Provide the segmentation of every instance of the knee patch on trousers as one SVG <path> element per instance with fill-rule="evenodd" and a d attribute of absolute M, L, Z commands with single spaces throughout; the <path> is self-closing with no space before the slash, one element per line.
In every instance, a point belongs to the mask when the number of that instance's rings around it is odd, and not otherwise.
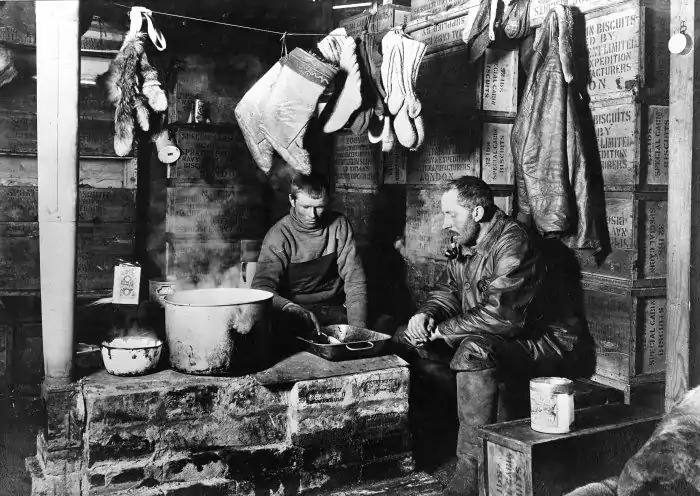
<path fill-rule="evenodd" d="M 497 367 L 495 344 L 492 336 L 476 335 L 465 337 L 460 344 L 458 349 L 451 361 L 450 365 L 453 370 L 458 371 L 478 371 Z"/>

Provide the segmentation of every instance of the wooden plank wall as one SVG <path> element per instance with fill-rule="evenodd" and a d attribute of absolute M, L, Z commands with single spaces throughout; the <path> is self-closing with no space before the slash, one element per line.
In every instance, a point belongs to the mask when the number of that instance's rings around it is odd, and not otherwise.
<path fill-rule="evenodd" d="M 39 247 L 37 200 L 37 131 L 36 112 L 37 92 L 32 67 L 35 56 L 34 15 L 32 2 L 7 4 L 0 11 L 0 41 L 9 48 L 17 59 L 26 62 L 18 79 L 3 87 L 0 93 L 0 307 L 4 307 L 0 313 L 0 382 L 34 394 L 42 377 Z M 102 90 L 96 86 L 81 86 L 79 93 L 80 136 L 77 289 L 79 297 L 77 312 L 82 313 L 84 304 L 95 298 L 111 294 L 113 268 L 118 258 L 133 260 L 137 214 L 136 207 L 137 161 L 135 157 L 117 157 L 113 150 L 113 131 L 112 110 Z M 92 50 L 91 57 L 99 56 L 98 51 L 119 48 L 121 35 L 108 30 L 101 34 L 91 28 L 82 39 L 82 48 Z M 96 328 L 87 329 L 88 338 L 96 336 Z"/>

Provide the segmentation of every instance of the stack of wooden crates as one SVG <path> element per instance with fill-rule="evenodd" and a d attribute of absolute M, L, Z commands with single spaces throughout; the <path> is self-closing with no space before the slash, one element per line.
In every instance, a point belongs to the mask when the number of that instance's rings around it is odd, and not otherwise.
<path fill-rule="evenodd" d="M 623 391 L 628 402 L 656 393 L 657 400 L 662 398 L 665 361 L 666 194 L 668 171 L 668 86 L 669 56 L 665 45 L 669 28 L 668 2 L 582 0 L 568 3 L 580 10 L 585 22 L 587 54 L 577 63 L 590 67 L 589 95 L 604 179 L 606 216 L 612 252 L 601 264 L 592 257 L 579 256 L 583 279 L 585 309 L 597 349 L 596 381 Z M 394 246 L 385 245 L 384 250 L 398 249 L 406 262 L 408 283 L 418 305 L 434 284 L 445 262 L 442 254 L 447 241 L 443 233 L 437 184 L 464 174 L 479 176 L 493 187 L 499 207 L 508 213 L 513 212 L 514 174 L 509 137 L 518 108 L 520 88 L 518 46 L 500 45 L 487 49 L 485 57 L 470 65 L 461 33 L 471 27 L 479 7 L 479 1 L 413 0 L 410 9 L 392 4 L 379 6 L 375 28 L 380 31 L 405 24 L 407 31 L 427 16 L 458 8 L 467 14 L 410 33 L 429 46 L 416 82 L 426 126 L 426 140 L 420 151 L 412 152 L 399 148 L 385 155 L 369 144 L 367 137 L 343 133 L 335 138 L 335 181 L 338 203 L 354 222 L 360 241 L 375 242 L 378 233 L 396 233 Z M 563 1 L 532 0 L 529 20 L 538 28 L 551 8 Z M 350 35 L 359 34 L 367 23 L 367 12 L 341 21 Z M 398 235 L 390 222 L 403 223 Z M 386 211 L 377 214 L 378 204 Z"/>

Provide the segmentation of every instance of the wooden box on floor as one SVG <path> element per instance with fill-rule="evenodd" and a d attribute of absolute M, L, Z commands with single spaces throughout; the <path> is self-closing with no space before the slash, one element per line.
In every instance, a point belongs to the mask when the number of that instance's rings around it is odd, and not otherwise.
<path fill-rule="evenodd" d="M 575 414 L 575 426 L 569 434 L 544 434 L 531 430 L 530 418 L 485 426 L 477 432 L 482 444 L 479 453 L 479 474 L 480 496 L 539 496 L 564 494 L 584 484 L 619 475 L 625 463 L 647 440 L 660 420 L 660 414 L 619 404 L 613 404 L 577 410 Z"/>
<path fill-rule="evenodd" d="M 596 368 L 593 380 L 624 391 L 627 403 L 631 401 L 638 386 L 655 383 L 663 383 L 665 375 L 666 337 L 666 296 L 665 287 L 647 288 L 632 288 L 628 286 L 616 285 L 588 277 L 583 280 L 583 305 L 589 328 L 596 345 Z"/>

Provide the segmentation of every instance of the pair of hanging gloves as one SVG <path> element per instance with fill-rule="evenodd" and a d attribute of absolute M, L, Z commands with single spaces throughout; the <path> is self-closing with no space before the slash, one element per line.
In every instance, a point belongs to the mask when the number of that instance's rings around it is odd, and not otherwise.
<path fill-rule="evenodd" d="M 381 143 L 383 152 L 394 149 L 396 138 L 405 147 L 414 150 L 423 145 L 424 131 L 421 114 L 421 105 L 415 93 L 418 71 L 426 50 L 426 45 L 405 35 L 401 29 L 393 29 L 381 39 L 381 50 L 376 34 L 364 31 L 357 40 L 347 36 L 344 27 L 333 31 L 317 45 L 319 50 L 327 61 L 339 66 L 340 73 L 345 76 L 342 88 L 326 102 L 320 102 L 321 115 L 330 114 L 324 125 L 324 132 L 331 133 L 345 128 L 357 135 L 367 132 L 371 143 Z M 328 105 L 333 109 L 330 113 L 327 109 Z"/>

